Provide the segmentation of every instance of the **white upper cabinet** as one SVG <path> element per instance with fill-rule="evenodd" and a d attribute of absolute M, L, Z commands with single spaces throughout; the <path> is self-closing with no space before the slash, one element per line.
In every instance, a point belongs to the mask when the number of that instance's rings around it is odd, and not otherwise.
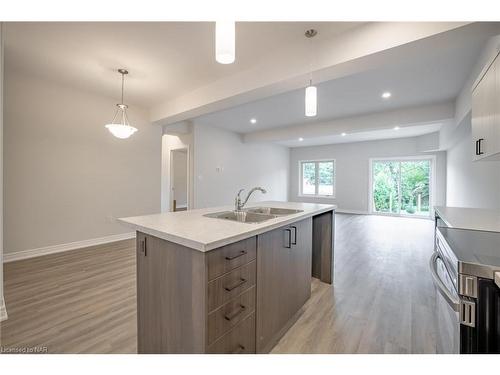
<path fill-rule="evenodd" d="M 472 151 L 474 160 L 500 160 L 500 58 L 498 53 L 495 58 L 483 72 L 473 89 L 472 96 Z"/>

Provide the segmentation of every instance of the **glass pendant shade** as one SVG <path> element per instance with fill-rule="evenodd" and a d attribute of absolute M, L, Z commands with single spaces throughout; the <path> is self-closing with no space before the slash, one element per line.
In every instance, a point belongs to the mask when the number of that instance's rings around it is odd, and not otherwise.
<path fill-rule="evenodd" d="M 137 128 L 130 126 L 127 115 L 126 111 L 128 106 L 123 104 L 117 104 L 118 108 L 113 119 L 111 123 L 104 126 L 116 137 L 122 139 L 128 138 L 138 130 Z M 114 123 L 117 118 L 121 119 L 119 123 Z"/>
<path fill-rule="evenodd" d="M 305 93 L 305 116 L 309 117 L 313 117 L 317 115 L 317 88 L 311 85 L 306 88 Z"/>
<path fill-rule="evenodd" d="M 128 118 L 127 113 L 128 106 L 123 103 L 124 91 L 124 76 L 129 72 L 124 69 L 118 69 L 118 71 L 122 76 L 122 84 L 121 99 L 121 103 L 116 105 L 118 107 L 111 123 L 104 125 L 109 130 L 111 134 L 120 139 L 124 139 L 128 138 L 138 130 L 138 129 L 130 125 Z"/>
<path fill-rule="evenodd" d="M 216 61 L 221 64 L 232 64 L 235 60 L 235 21 L 217 21 L 216 24 L 215 40 L 216 48 Z"/>

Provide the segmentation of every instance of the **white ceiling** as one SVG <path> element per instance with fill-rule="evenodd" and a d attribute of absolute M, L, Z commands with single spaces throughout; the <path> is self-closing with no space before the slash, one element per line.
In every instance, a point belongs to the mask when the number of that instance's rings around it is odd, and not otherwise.
<path fill-rule="evenodd" d="M 322 145 L 344 143 L 359 142 L 375 140 L 401 138 L 418 136 L 439 131 L 443 123 L 434 123 L 421 125 L 400 127 L 397 131 L 393 128 L 377 130 L 363 131 L 354 133 L 350 133 L 343 136 L 339 134 L 309 138 L 304 138 L 302 142 L 297 139 L 284 141 L 278 141 L 275 143 L 290 147 L 301 147 L 317 145 Z"/>
<path fill-rule="evenodd" d="M 482 47 L 487 39 L 484 35 L 470 40 L 458 49 L 449 49 L 444 46 L 431 55 L 426 53 L 416 60 L 403 59 L 397 66 L 388 62 L 383 69 L 372 70 L 326 82 L 318 85 L 318 115 L 313 118 L 304 117 L 304 89 L 297 90 L 231 108 L 226 110 L 205 115 L 194 119 L 195 123 L 216 126 L 240 133 L 250 133 L 272 128 L 294 125 L 328 121 L 334 119 L 401 108 L 448 101 L 456 97 L 463 86 Z M 385 91 L 393 93 L 391 99 L 383 100 L 380 95 Z M 249 123 L 251 118 L 257 118 L 257 124 Z M 387 126 L 392 128 L 393 123 Z"/>
<path fill-rule="evenodd" d="M 131 72 L 126 80 L 125 102 L 148 108 L 162 101 L 179 96 L 224 77 L 242 71 L 256 64 L 259 58 L 271 51 L 297 41 L 303 42 L 305 29 L 314 27 L 325 37 L 341 33 L 361 24 L 344 22 L 313 23 L 293 22 L 257 23 L 236 23 L 236 63 L 229 65 L 221 65 L 215 62 L 214 51 L 214 22 L 86 22 L 80 23 L 35 22 L 31 23 L 7 23 L 5 33 L 6 71 L 15 70 L 82 89 L 112 97 L 119 97 L 120 75 L 114 71 L 122 66 Z"/>

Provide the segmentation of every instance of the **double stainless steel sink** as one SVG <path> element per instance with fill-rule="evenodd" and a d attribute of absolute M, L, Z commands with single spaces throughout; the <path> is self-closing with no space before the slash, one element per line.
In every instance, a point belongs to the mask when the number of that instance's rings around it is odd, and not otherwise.
<path fill-rule="evenodd" d="M 227 211 L 215 213 L 206 214 L 203 216 L 207 217 L 240 222 L 247 223 L 258 223 L 266 221 L 275 218 L 303 212 L 303 210 L 287 209 L 283 208 L 267 207 L 253 207 L 238 211 Z"/>

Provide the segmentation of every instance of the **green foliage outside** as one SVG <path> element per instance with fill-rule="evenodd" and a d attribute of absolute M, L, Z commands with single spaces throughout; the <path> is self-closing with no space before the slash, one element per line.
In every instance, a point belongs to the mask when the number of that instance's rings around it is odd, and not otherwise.
<path fill-rule="evenodd" d="M 313 163 L 304 163 L 303 166 L 303 179 L 306 180 L 309 185 L 314 185 L 316 177 L 315 172 L 315 164 Z"/>
<path fill-rule="evenodd" d="M 318 175 L 319 185 L 318 190 L 319 194 L 329 195 L 333 193 L 333 179 L 334 177 L 333 162 L 318 162 Z M 316 167 L 314 161 L 309 163 L 304 163 L 302 175 L 303 175 L 303 192 L 306 193 L 314 194 L 315 187 L 316 183 Z"/>
<path fill-rule="evenodd" d="M 320 162 L 318 166 L 319 176 L 319 184 L 322 185 L 331 185 L 333 180 L 333 163 L 331 162 Z"/>
<path fill-rule="evenodd" d="M 373 162 L 373 193 L 374 207 L 377 212 L 400 213 L 423 215 L 427 215 L 429 211 L 429 191 L 430 161 L 407 161 L 402 162 L 392 161 Z M 400 205 L 399 195 L 401 195 L 401 208 Z"/>

